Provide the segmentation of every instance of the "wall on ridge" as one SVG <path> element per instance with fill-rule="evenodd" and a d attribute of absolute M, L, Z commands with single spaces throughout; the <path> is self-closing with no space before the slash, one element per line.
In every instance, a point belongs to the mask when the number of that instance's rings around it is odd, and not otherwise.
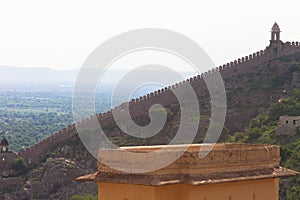
<path fill-rule="evenodd" d="M 183 91 L 187 82 L 191 83 L 198 97 L 203 96 L 207 90 L 205 83 L 205 79 L 209 77 L 216 72 L 220 72 L 223 79 L 231 77 L 234 74 L 241 74 L 251 72 L 253 66 L 266 62 L 273 58 L 300 52 L 300 42 L 290 42 L 282 43 L 280 40 L 279 43 L 270 45 L 264 50 L 259 51 L 212 69 L 206 72 L 170 86 L 163 88 L 140 97 L 136 99 L 132 99 L 130 102 L 124 103 L 114 109 L 121 111 L 127 108 L 128 103 L 130 109 L 135 111 L 130 113 L 134 117 L 144 116 L 152 105 L 158 103 L 165 106 L 171 106 L 178 103 L 176 98 L 171 90 Z M 62 130 L 57 132 L 49 137 L 34 145 L 20 152 L 19 156 L 24 158 L 27 162 L 35 164 L 39 162 L 58 144 L 73 136 L 76 129 L 75 123 Z M 80 121 L 78 124 L 83 125 L 88 125 L 92 120 L 90 119 L 97 117 L 97 118 L 103 128 L 114 123 L 114 121 L 111 110 L 108 112 L 94 115 Z"/>
<path fill-rule="evenodd" d="M 76 131 L 75 124 L 73 124 L 55 133 L 49 137 L 34 145 L 21 151 L 18 155 L 19 157 L 23 157 L 29 164 L 35 164 L 39 163 L 42 159 L 44 159 L 47 153 L 51 152 L 56 145 L 66 140 L 74 135 L 74 131 Z"/>

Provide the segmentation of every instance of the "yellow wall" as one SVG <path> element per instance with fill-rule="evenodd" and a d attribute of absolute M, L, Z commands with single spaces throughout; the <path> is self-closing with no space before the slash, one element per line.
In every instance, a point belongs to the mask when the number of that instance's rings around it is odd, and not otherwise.
<path fill-rule="evenodd" d="M 118 184 L 106 183 L 98 182 L 98 199 L 101 200 L 154 200 L 154 193 L 155 188 L 151 186 L 146 186 L 127 184 Z"/>
<path fill-rule="evenodd" d="M 265 180 L 247 181 L 229 183 L 198 186 L 189 186 L 189 200 L 278 200 L 278 179 L 269 179 Z"/>
<path fill-rule="evenodd" d="M 276 177 L 275 179 L 271 179 L 248 181 L 233 182 L 231 183 L 215 184 L 196 186 L 177 184 L 178 185 L 158 186 L 145 186 L 128 184 L 124 184 L 104 183 L 100 182 L 98 183 L 99 191 L 98 195 L 100 200 L 278 200 L 278 180 Z"/>

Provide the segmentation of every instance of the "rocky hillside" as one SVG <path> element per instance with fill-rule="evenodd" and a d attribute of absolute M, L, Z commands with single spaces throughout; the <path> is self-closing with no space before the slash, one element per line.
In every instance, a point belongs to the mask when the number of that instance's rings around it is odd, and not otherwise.
<path fill-rule="evenodd" d="M 25 178 L 25 180 L 22 187 L 16 188 L 15 190 L 10 190 L 3 191 L 4 193 L 0 195 L 0 199 L 12 199 L 16 200 L 25 199 L 71 199 L 77 195 L 97 195 L 97 187 L 95 183 L 77 183 L 74 179 L 82 175 L 95 172 L 97 167 L 96 160 L 88 153 L 77 135 L 76 135 L 56 147 L 47 157 L 42 163 L 32 169 L 29 170 L 21 176 Z"/>
<path fill-rule="evenodd" d="M 300 146 L 300 127 L 296 128 L 295 132 L 290 129 L 283 127 L 281 132 L 276 131 L 280 122 L 278 120 L 279 116 L 300 116 L 300 89 L 294 89 L 292 96 L 283 99 L 279 102 L 271 106 L 267 111 L 252 119 L 249 125 L 246 130 L 242 132 L 238 132 L 232 135 L 227 138 L 227 142 L 240 143 L 250 143 L 269 144 L 273 144 L 280 145 L 281 155 L 281 166 L 298 171 L 300 171 L 300 156 L 299 152 Z M 299 199 L 300 193 L 300 177 L 298 176 L 284 179 L 280 179 L 280 200 L 292 200 Z"/>
<path fill-rule="evenodd" d="M 295 88 L 300 87 L 296 84 L 299 82 L 298 76 L 300 69 L 300 53 L 294 53 L 294 54 L 270 57 L 259 62 L 250 62 L 247 65 L 239 67 L 232 67 L 221 72 L 226 87 L 227 103 L 227 113 L 225 127 L 220 141 L 224 141 L 227 137 L 227 135 L 242 131 L 248 126 L 251 119 L 266 111 L 273 104 L 281 99 L 290 95 Z M 77 183 L 73 179 L 81 175 L 91 173 L 96 170 L 96 161 L 85 149 L 77 135 L 53 148 L 53 152 L 48 155 L 46 159 L 37 166 L 29 170 L 22 175 L 25 179 L 23 186 L 15 189 L 6 190 L 0 195 L 0 199 L 71 199 L 75 195 L 96 194 L 96 185 L 93 183 Z M 169 101 L 165 101 L 163 105 L 167 108 L 168 119 L 163 129 L 156 135 L 150 138 L 144 139 L 135 138 L 127 135 L 118 128 L 113 120 L 108 117 L 105 122 L 100 119 L 99 121 L 103 126 L 105 132 L 116 145 L 133 145 L 166 144 L 175 136 L 180 120 L 180 110 L 178 102 L 171 96 Z M 210 121 L 210 98 L 206 89 L 202 87 L 203 83 L 196 82 L 192 84 L 196 92 L 199 102 L 201 113 L 200 127 L 195 142 L 201 142 Z M 137 124 L 145 125 L 149 122 L 148 109 L 151 105 L 164 99 L 164 94 L 150 101 L 142 107 L 139 107 L 139 103 L 134 104 L 130 107 L 133 118 Z M 191 118 L 186 125 L 193 122 L 194 118 Z"/>
<path fill-rule="evenodd" d="M 296 54 L 272 57 L 261 62 L 252 64 L 252 65 L 239 68 L 231 68 L 221 73 L 225 84 L 227 100 L 227 111 L 225 127 L 222 134 L 231 134 L 242 131 L 249 125 L 250 120 L 266 110 L 273 104 L 290 95 L 300 79 L 297 75 L 300 68 L 300 53 L 294 53 Z M 156 135 L 148 139 L 138 139 L 127 135 L 119 129 L 112 118 L 109 123 L 102 124 L 106 133 L 116 144 L 127 145 L 167 144 L 174 136 L 180 123 L 180 116 L 181 116 L 179 103 L 171 96 L 169 102 L 163 104 L 168 110 L 168 117 L 167 122 L 162 130 Z M 205 84 L 196 82 L 191 84 L 196 92 L 198 99 L 201 113 L 200 124 L 195 142 L 201 142 L 203 139 L 210 121 L 210 98 L 207 89 L 202 87 Z M 148 114 L 149 107 L 156 103 L 160 103 L 165 95 L 153 98 L 147 102 L 146 106 L 138 106 L 144 102 L 133 104 L 131 107 L 131 114 L 133 119 L 137 124 L 144 125 L 148 124 L 150 121 Z M 193 123 L 193 116 L 184 126 Z M 100 124 L 104 122 L 99 120 Z"/>

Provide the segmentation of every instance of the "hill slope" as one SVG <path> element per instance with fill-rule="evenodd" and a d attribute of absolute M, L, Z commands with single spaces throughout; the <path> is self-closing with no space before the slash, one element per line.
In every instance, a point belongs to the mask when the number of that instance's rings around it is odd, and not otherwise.
<path fill-rule="evenodd" d="M 23 199 L 59 199 L 63 200 L 70 199 L 76 195 L 80 195 L 84 196 L 89 195 L 97 196 L 97 186 L 93 183 L 84 183 L 80 184 L 74 180 L 79 176 L 96 171 L 97 167 L 96 159 L 92 157 L 82 144 L 77 134 L 66 141 L 61 143 L 57 146 L 53 147 L 52 152 L 50 152 L 42 162 L 21 175 L 26 181 L 19 183 L 23 186 L 15 188 L 10 188 L 0 192 L 0 199 L 18 200 Z"/>
<path fill-rule="evenodd" d="M 291 53 L 271 54 L 264 52 L 260 53 L 254 58 L 249 59 L 248 57 L 221 67 L 217 69 L 223 77 L 226 89 L 228 111 L 227 112 L 226 121 L 222 136 L 219 141 L 225 141 L 228 135 L 238 132 L 243 132 L 253 118 L 267 111 L 275 103 L 280 99 L 290 96 L 297 85 L 298 80 L 297 75 L 300 70 L 300 50 Z M 164 105 L 168 112 L 168 119 L 163 129 L 156 135 L 150 138 L 142 139 L 135 138 L 127 135 L 117 127 L 110 112 L 104 114 L 96 115 L 105 132 L 116 145 L 133 145 L 166 144 L 175 136 L 180 120 L 180 108 L 178 102 L 169 90 L 165 90 L 140 100 L 134 100 L 130 105 L 130 111 L 133 118 L 137 124 L 144 125 L 148 124 L 150 119 L 148 115 L 148 111 L 150 106 L 157 103 Z M 96 161 L 85 152 L 83 157 L 78 156 L 82 153 L 72 154 L 71 158 L 65 153 L 62 146 L 58 153 L 54 153 L 52 158 L 40 164 L 39 167 L 28 171 L 24 176 L 33 183 L 37 180 L 39 184 L 28 184 L 25 188 L 30 188 L 16 193 L 37 198 L 44 198 L 50 191 L 54 198 L 63 195 L 64 191 L 71 190 L 69 186 L 76 187 L 81 187 L 76 183 L 72 182 L 74 176 L 68 176 L 57 180 L 49 179 L 47 183 L 41 177 L 47 176 L 43 173 L 55 166 L 66 166 L 70 165 L 74 166 L 72 174 L 86 174 L 85 169 L 92 170 L 92 166 L 83 164 L 88 161 Z M 198 76 L 189 80 L 197 95 L 201 112 L 200 128 L 194 142 L 201 142 L 203 138 L 210 120 L 210 98 L 202 76 Z M 83 148 L 78 139 L 74 142 L 74 135 L 70 140 L 63 143 L 64 147 L 68 142 L 69 146 L 70 152 L 76 152 Z M 53 190 L 41 189 L 36 189 L 38 186 L 47 184 L 54 185 L 58 183 L 67 183 L 62 187 L 58 188 L 49 186 Z M 56 169 L 59 175 L 53 177 L 63 177 L 64 169 Z M 193 123 L 194 118 L 191 118 L 188 123 Z M 77 191 L 73 191 L 69 196 L 77 193 Z M 37 190 L 43 192 L 37 194 Z M 264 136 L 268 138 L 268 133 Z M 275 141 L 265 140 L 269 142 Z M 96 163 L 92 163 L 96 167 Z M 29 191 L 27 195 L 25 191 Z"/>
<path fill-rule="evenodd" d="M 298 127 L 295 134 L 287 132 L 286 134 L 280 134 L 276 133 L 279 116 L 300 116 L 300 89 L 295 89 L 292 96 L 284 99 L 277 103 L 273 105 L 265 112 L 256 117 L 251 120 L 250 124 L 244 132 L 238 132 L 233 135 L 228 137 L 227 142 L 249 143 L 272 144 L 280 145 L 281 149 L 281 165 L 287 168 L 295 170 L 300 172 L 300 157 L 299 153 L 300 147 L 300 127 Z M 293 177 L 285 180 L 281 180 L 280 187 L 280 193 L 281 199 L 290 200 L 298 199 L 300 195 L 300 177 Z"/>
<path fill-rule="evenodd" d="M 291 55 L 285 56 L 271 57 L 260 62 L 255 62 L 242 66 L 232 67 L 221 72 L 225 84 L 227 100 L 227 113 L 224 132 L 232 134 L 239 131 L 243 131 L 247 126 L 252 118 L 267 110 L 271 105 L 280 99 L 288 96 L 292 93 L 293 87 L 293 83 L 292 79 L 298 72 L 300 64 L 300 53 L 296 53 Z M 133 119 L 137 124 L 144 125 L 148 124 L 150 120 L 148 113 L 149 108 L 154 104 L 162 104 L 169 110 L 167 122 L 162 130 L 156 135 L 148 139 L 139 139 L 127 136 L 123 131 L 119 129 L 115 123 L 111 113 L 107 113 L 102 116 L 98 116 L 100 124 L 104 127 L 106 133 L 112 140 L 123 145 L 132 145 L 137 144 L 141 145 L 154 144 L 167 144 L 174 136 L 180 123 L 180 116 L 181 116 L 179 103 L 169 90 L 168 91 L 151 97 L 145 100 L 130 104 L 130 112 Z M 195 142 L 201 142 L 206 132 L 210 119 L 210 98 L 206 87 L 204 81 L 200 79 L 196 79 L 196 81 L 189 81 L 196 92 L 200 106 L 201 116 L 200 125 Z M 193 124 L 193 117 L 188 121 Z M 122 109 L 122 105 L 121 107 L 116 109 Z"/>

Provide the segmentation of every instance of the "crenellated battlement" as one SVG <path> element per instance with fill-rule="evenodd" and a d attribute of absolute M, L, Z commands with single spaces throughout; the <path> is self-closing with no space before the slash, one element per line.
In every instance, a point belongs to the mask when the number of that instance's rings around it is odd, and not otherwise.
<path fill-rule="evenodd" d="M 43 159 L 48 152 L 52 151 L 53 147 L 73 136 L 77 126 L 83 126 L 96 117 L 102 126 L 106 126 L 113 122 L 112 110 L 116 109 L 120 110 L 127 109 L 128 103 L 130 107 L 134 107 L 138 116 L 140 114 L 139 110 L 146 110 L 147 108 L 158 100 L 163 105 L 168 105 L 173 102 L 172 90 L 180 89 L 184 88 L 187 84 L 191 84 L 192 86 L 196 86 L 199 94 L 206 88 L 204 79 L 216 73 L 220 73 L 223 78 L 228 78 L 235 74 L 240 74 L 249 72 L 251 70 L 251 66 L 258 65 L 274 58 L 292 54 L 300 51 L 300 42 L 288 42 L 284 43 L 278 39 L 279 35 L 277 35 L 277 40 L 271 40 L 270 45 L 263 50 L 261 50 L 219 66 L 205 72 L 169 86 L 154 91 L 117 106 L 110 111 L 103 113 L 96 114 L 69 126 L 55 133 L 49 137 L 34 145 L 21 151 L 18 155 L 25 159 L 28 163 L 37 163 Z"/>
<path fill-rule="evenodd" d="M 128 104 L 133 104 L 148 101 L 152 98 L 168 93 L 170 91 L 181 87 L 188 83 L 192 83 L 203 80 L 209 76 L 215 73 L 221 73 L 222 76 L 226 75 L 227 72 L 231 73 L 233 69 L 238 69 L 242 72 L 243 68 L 255 64 L 259 64 L 267 61 L 276 57 L 280 57 L 280 56 L 292 54 L 300 51 L 300 42 L 287 42 L 282 44 L 282 48 L 275 55 L 271 50 L 273 47 L 273 45 L 267 46 L 266 49 L 258 51 L 225 64 L 207 71 L 196 76 L 191 77 L 187 79 L 167 87 L 162 88 L 158 90 L 147 94 L 135 99 L 132 99 Z M 108 114 L 107 112 L 100 116 L 100 118 Z M 121 105 L 115 108 L 120 108 L 123 106 Z"/>
<path fill-rule="evenodd" d="M 32 146 L 25 149 L 18 153 L 18 156 L 22 157 L 30 164 L 35 164 L 39 162 L 45 157 L 47 153 L 51 152 L 54 147 L 61 142 L 62 142 L 68 139 L 73 136 L 74 131 L 76 131 L 75 124 L 73 124 L 57 132 Z"/>

